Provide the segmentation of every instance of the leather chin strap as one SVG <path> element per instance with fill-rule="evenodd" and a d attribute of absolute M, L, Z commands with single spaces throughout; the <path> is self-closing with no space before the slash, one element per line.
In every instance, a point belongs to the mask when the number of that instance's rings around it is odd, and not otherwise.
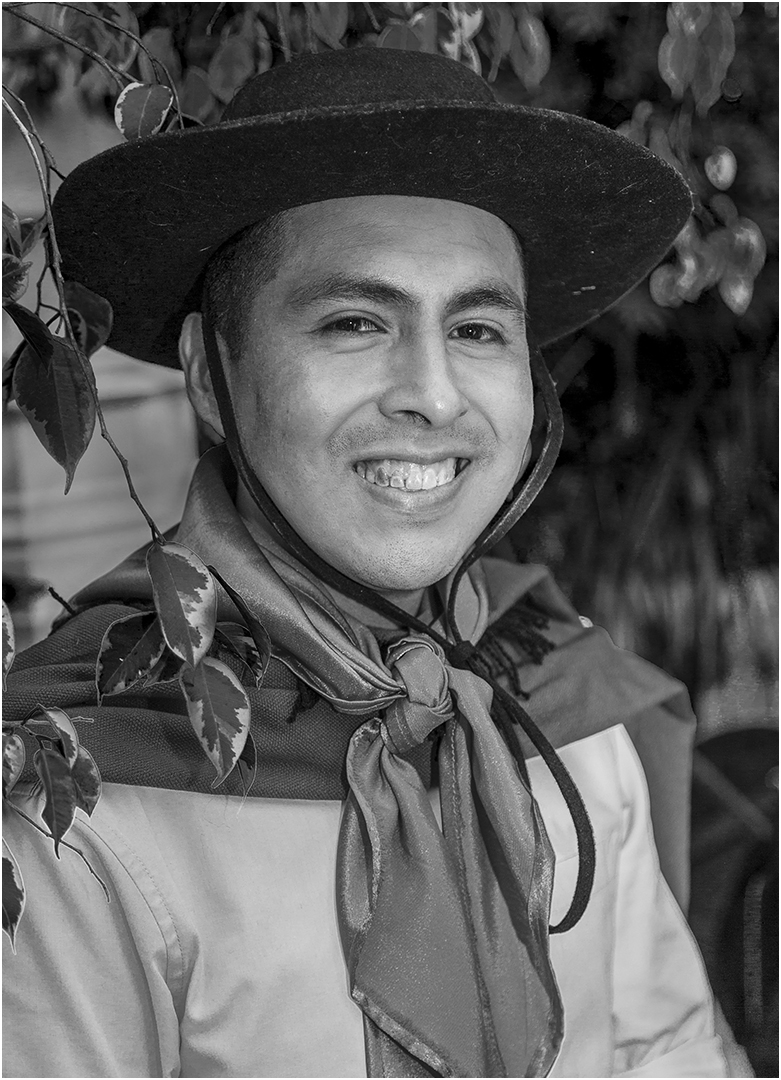
<path fill-rule="evenodd" d="M 545 736 L 515 698 L 487 673 L 473 644 L 462 639 L 454 619 L 457 591 L 467 569 L 487 552 L 516 524 L 538 495 L 554 467 L 563 439 L 563 419 L 555 385 L 538 347 L 530 342 L 530 359 L 532 379 L 546 412 L 546 432 L 543 447 L 533 469 L 512 501 L 503 508 L 466 554 L 453 578 L 447 608 L 447 624 L 453 640 L 447 638 L 368 587 L 356 582 L 319 557 L 298 535 L 265 490 L 248 461 L 238 433 L 236 419 L 213 321 L 206 306 L 202 315 L 202 329 L 209 372 L 230 456 L 238 476 L 261 512 L 276 531 L 285 547 L 321 581 L 402 627 L 427 635 L 442 648 L 452 666 L 470 669 L 493 687 L 494 703 L 491 714 L 517 764 L 522 776 L 526 776 L 526 765 L 512 726 L 518 723 L 544 760 L 566 801 L 576 832 L 579 857 L 579 870 L 573 899 L 567 914 L 549 933 L 562 933 L 572 928 L 581 918 L 589 900 L 595 872 L 595 845 L 592 827 L 582 798 L 563 763 Z"/>

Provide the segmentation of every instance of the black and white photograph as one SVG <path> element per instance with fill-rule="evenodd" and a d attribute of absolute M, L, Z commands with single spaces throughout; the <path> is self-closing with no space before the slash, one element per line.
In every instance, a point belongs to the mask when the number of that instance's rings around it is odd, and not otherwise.
<path fill-rule="evenodd" d="M 778 3 L 154 3 L 4 2 L 3 9 L 3 1077 L 778 1077 Z"/>

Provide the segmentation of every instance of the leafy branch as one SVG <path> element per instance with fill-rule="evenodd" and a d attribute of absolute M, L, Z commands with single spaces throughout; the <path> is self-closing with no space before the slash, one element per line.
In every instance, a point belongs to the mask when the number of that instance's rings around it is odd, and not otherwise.
<path fill-rule="evenodd" d="M 150 528 L 154 540 L 162 541 L 162 535 L 138 496 L 130 474 L 129 463 L 117 446 L 108 430 L 102 410 L 91 365 L 75 337 L 69 316 L 64 283 L 61 267 L 61 257 L 54 230 L 49 181 L 42 165 L 32 135 L 4 97 L 1 104 L 13 121 L 27 145 L 35 167 L 44 203 L 44 212 L 48 228 L 47 238 L 50 268 L 56 285 L 67 341 L 76 359 L 91 396 L 103 439 L 107 442 L 122 468 L 130 497 L 139 509 Z M 75 462 L 70 472 L 66 492 L 70 484 L 75 467 Z"/>
<path fill-rule="evenodd" d="M 132 77 L 121 71 L 104 59 L 101 55 L 82 43 L 51 26 L 19 10 L 20 6 L 27 6 L 19 4 L 7 7 L 15 17 L 43 31 L 58 40 L 78 50 L 107 72 L 117 84 L 121 91 L 124 87 L 123 78 L 127 82 L 133 82 Z"/>

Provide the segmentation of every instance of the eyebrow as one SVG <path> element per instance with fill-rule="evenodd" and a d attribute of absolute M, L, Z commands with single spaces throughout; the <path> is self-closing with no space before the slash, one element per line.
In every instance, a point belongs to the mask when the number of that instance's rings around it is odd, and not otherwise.
<path fill-rule="evenodd" d="M 412 294 L 405 290 L 380 279 L 368 276 L 358 276 L 347 273 L 336 273 L 322 276 L 295 286 L 287 296 L 287 304 L 294 309 L 302 309 L 320 302 L 336 300 L 376 303 L 392 306 L 412 311 L 419 307 L 419 302 Z M 513 314 L 522 322 L 525 318 L 525 306 L 523 298 L 502 280 L 488 279 L 459 292 L 446 301 L 444 316 L 448 317 L 470 308 L 493 307 L 508 311 Z"/>

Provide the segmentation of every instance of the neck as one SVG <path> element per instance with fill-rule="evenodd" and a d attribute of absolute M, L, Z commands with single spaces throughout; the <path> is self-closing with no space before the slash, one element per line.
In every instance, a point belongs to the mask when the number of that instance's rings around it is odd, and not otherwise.
<path fill-rule="evenodd" d="M 287 550 L 285 539 L 272 527 L 240 480 L 236 497 L 236 508 L 255 539 L 270 539 L 279 546 Z M 320 584 L 327 590 L 344 613 L 368 626 L 384 629 L 397 629 L 397 624 L 324 582 Z M 409 614 L 420 616 L 427 606 L 427 589 L 422 588 L 413 590 L 390 590 L 374 589 L 377 593 Z"/>

